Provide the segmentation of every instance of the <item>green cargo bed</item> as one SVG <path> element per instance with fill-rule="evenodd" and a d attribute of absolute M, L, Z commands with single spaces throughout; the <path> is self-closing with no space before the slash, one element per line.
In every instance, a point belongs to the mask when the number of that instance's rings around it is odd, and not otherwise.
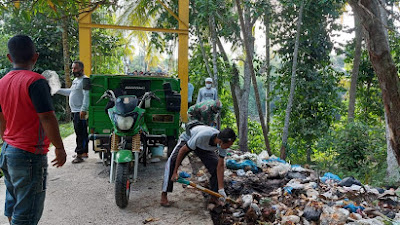
<path fill-rule="evenodd" d="M 146 91 L 152 91 L 161 100 L 159 101 L 152 99 L 149 106 L 146 105 L 146 109 L 145 122 L 149 130 L 149 134 L 172 136 L 177 139 L 180 123 L 180 115 L 179 111 L 180 107 L 180 95 L 179 98 L 179 109 L 176 102 L 175 106 L 170 94 L 166 94 L 165 84 L 170 83 L 171 90 L 175 95 L 179 95 L 180 91 L 180 84 L 179 79 L 162 76 L 140 76 L 118 75 L 91 75 L 90 78 L 91 82 L 89 110 L 89 130 L 92 135 L 90 136 L 102 136 L 109 135 L 112 130 L 112 125 L 110 120 L 105 111 L 108 99 L 103 99 L 98 102 L 98 101 L 106 89 L 112 90 L 119 89 L 125 92 L 124 94 L 134 94 L 140 97 Z"/>

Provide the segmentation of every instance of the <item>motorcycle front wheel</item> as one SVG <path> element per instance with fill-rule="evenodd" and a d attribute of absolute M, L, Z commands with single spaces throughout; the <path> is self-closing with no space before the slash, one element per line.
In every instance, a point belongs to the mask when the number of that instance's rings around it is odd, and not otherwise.
<path fill-rule="evenodd" d="M 130 168 L 130 163 L 118 163 L 117 166 L 116 174 L 115 187 L 115 198 L 117 206 L 121 208 L 125 208 L 128 204 L 129 197 L 130 191 L 130 181 L 129 176 Z"/>

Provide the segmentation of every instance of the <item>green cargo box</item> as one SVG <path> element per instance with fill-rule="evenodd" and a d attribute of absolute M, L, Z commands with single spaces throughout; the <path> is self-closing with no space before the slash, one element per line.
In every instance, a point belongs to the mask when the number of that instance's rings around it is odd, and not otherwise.
<path fill-rule="evenodd" d="M 149 130 L 149 134 L 154 135 L 166 135 L 170 139 L 177 139 L 180 125 L 180 83 L 179 79 L 162 76 L 140 76 L 118 75 L 90 75 L 90 82 L 91 80 L 89 111 L 89 130 L 91 134 L 91 140 L 98 139 L 95 137 L 104 137 L 110 134 L 112 130 L 112 125 L 110 120 L 105 111 L 108 99 L 103 99 L 99 101 L 105 90 L 121 91 L 125 94 L 129 95 L 134 94 L 139 98 L 147 91 L 153 92 L 161 100 L 152 99 L 149 105 L 146 102 L 146 109 L 145 122 Z"/>

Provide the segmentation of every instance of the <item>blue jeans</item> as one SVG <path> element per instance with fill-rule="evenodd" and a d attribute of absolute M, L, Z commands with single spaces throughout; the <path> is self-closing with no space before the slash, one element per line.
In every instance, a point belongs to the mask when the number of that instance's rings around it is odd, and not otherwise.
<path fill-rule="evenodd" d="M 39 221 L 43 212 L 46 189 L 47 167 L 47 155 L 37 155 L 14 147 L 4 142 L 2 147 L 2 151 L 0 157 L 0 167 L 4 173 L 6 189 L 5 212 L 5 216 L 12 218 L 11 225 L 36 225 Z"/>

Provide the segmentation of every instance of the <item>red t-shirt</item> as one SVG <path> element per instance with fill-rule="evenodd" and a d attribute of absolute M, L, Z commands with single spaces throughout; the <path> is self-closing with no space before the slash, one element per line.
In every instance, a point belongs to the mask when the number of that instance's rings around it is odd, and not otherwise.
<path fill-rule="evenodd" d="M 14 147 L 36 154 L 47 154 L 50 142 L 45 135 L 43 128 L 39 120 L 38 114 L 48 112 L 54 111 L 50 93 L 50 88 L 47 82 L 43 76 L 37 73 L 27 70 L 23 70 L 15 69 L 10 72 L 0 79 L 0 112 L 2 112 L 6 121 L 6 129 L 4 133 L 3 140 Z"/>

